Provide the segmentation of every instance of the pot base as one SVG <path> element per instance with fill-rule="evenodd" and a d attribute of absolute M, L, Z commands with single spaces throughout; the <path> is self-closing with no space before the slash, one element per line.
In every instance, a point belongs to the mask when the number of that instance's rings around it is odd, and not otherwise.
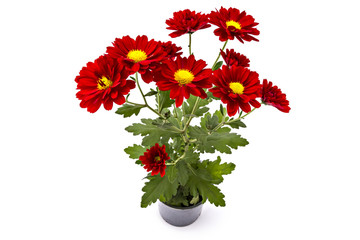
<path fill-rule="evenodd" d="M 201 213 L 203 204 L 200 202 L 197 204 L 193 206 L 187 207 L 177 207 L 168 205 L 160 201 L 159 202 L 159 211 L 162 218 L 168 223 L 174 226 L 180 227 L 187 226 L 191 224 L 197 220 Z"/>

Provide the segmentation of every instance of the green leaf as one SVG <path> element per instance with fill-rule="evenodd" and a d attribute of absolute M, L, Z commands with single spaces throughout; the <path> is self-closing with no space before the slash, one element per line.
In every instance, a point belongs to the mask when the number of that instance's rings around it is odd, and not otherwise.
<path fill-rule="evenodd" d="M 158 92 L 153 89 L 152 89 L 147 93 L 146 92 L 145 96 L 152 96 L 157 94 Z"/>
<path fill-rule="evenodd" d="M 197 196 L 194 196 L 190 202 L 190 204 L 193 204 L 194 205 L 198 203 L 200 199 L 199 196 L 200 195 L 195 195 Z"/>
<path fill-rule="evenodd" d="M 223 61 L 220 61 L 216 63 L 212 69 L 214 71 L 218 69 L 223 65 Z"/>
<path fill-rule="evenodd" d="M 187 163 L 195 163 L 199 161 L 200 159 L 200 154 L 195 152 L 191 150 L 190 150 L 186 152 L 185 157 L 181 160 Z"/>
<path fill-rule="evenodd" d="M 208 132 L 205 128 L 205 124 L 203 129 L 197 126 L 190 126 L 188 127 L 189 131 L 189 136 L 196 139 L 200 142 L 202 143 L 206 142 L 206 138 L 209 136 Z"/>
<path fill-rule="evenodd" d="M 171 165 L 172 166 L 167 166 L 167 170 L 166 174 L 171 184 L 173 184 L 178 177 L 178 170 L 175 166 Z"/>
<path fill-rule="evenodd" d="M 163 144 L 168 142 L 171 137 L 176 137 L 179 135 L 176 133 L 168 130 L 167 128 L 159 127 L 159 125 L 154 125 L 154 120 L 150 119 L 141 119 L 142 124 L 140 123 L 135 123 L 125 128 L 125 130 L 134 134 L 134 135 L 138 135 L 145 136 L 142 141 L 142 145 L 145 146 L 153 146 L 157 143 L 162 143 Z"/>
<path fill-rule="evenodd" d="M 207 198 L 208 201 L 216 206 L 225 206 L 225 202 L 224 198 L 225 196 L 221 193 L 220 189 L 215 186 L 211 183 L 195 175 L 191 175 L 189 178 L 188 185 L 190 189 L 190 192 L 192 196 L 197 196 L 198 194 L 202 196 L 204 202 L 205 202 Z"/>
<path fill-rule="evenodd" d="M 173 206 L 179 206 L 177 207 L 185 206 L 189 206 L 189 203 L 187 197 L 183 191 L 179 187 L 177 194 L 174 196 L 168 201 L 166 203 Z"/>
<path fill-rule="evenodd" d="M 218 110 L 217 109 L 214 113 L 214 115 L 216 115 L 218 117 L 219 123 L 222 122 L 224 117 L 222 113 Z"/>
<path fill-rule="evenodd" d="M 233 163 L 226 163 L 220 164 L 221 160 L 221 159 L 218 155 L 217 160 L 213 161 L 205 160 L 200 163 L 200 166 L 207 171 L 211 179 L 211 182 L 215 184 L 219 184 L 224 181 L 223 176 L 231 173 L 235 168 L 235 164 Z"/>
<path fill-rule="evenodd" d="M 153 176 L 149 177 L 149 181 L 145 183 L 145 185 L 142 190 L 144 193 L 142 197 L 141 203 L 141 207 L 144 208 L 154 203 L 159 199 L 165 202 L 169 200 L 177 193 L 178 183 L 171 183 L 166 175 L 163 177 L 159 176 L 161 175 L 155 175 L 157 176 Z"/>
<path fill-rule="evenodd" d="M 230 128 L 221 128 L 209 135 L 206 130 L 197 126 L 194 127 L 190 126 L 189 129 L 189 136 L 198 140 L 198 148 L 201 153 L 207 152 L 210 153 L 214 153 L 216 150 L 222 153 L 226 153 L 231 154 L 231 148 L 236 149 L 240 146 L 246 146 L 249 142 L 236 133 L 230 133 Z"/>
<path fill-rule="evenodd" d="M 228 125 L 232 127 L 232 128 L 239 129 L 239 127 L 246 128 L 246 126 L 240 119 L 235 121 L 234 121 L 230 123 L 226 123 L 226 125 Z"/>
<path fill-rule="evenodd" d="M 232 152 L 231 151 L 230 147 L 234 149 L 236 149 L 240 146 L 246 146 L 248 143 L 248 141 L 239 135 L 235 133 L 219 132 L 215 132 L 207 137 L 207 143 L 212 146 L 218 151 L 222 153 L 226 153 L 230 154 Z"/>
<path fill-rule="evenodd" d="M 140 156 L 144 154 L 145 151 L 146 153 L 146 148 L 139 145 L 134 144 L 133 146 L 130 146 L 124 149 L 124 151 L 128 154 L 130 158 L 135 159 L 139 159 Z"/>
<path fill-rule="evenodd" d="M 178 128 L 180 128 L 180 126 L 178 120 L 174 117 L 172 116 L 168 118 L 167 121 L 169 122 L 174 126 Z"/>
<path fill-rule="evenodd" d="M 221 163 L 221 158 L 217 156 L 217 160 L 213 161 L 206 160 L 201 162 L 197 162 L 191 165 L 193 169 L 195 169 L 196 174 L 190 174 L 186 187 L 190 188 L 190 193 L 193 197 L 190 203 L 198 201 L 197 197 L 200 195 L 203 199 L 203 203 L 207 199 L 216 206 L 225 206 L 224 195 L 220 191 L 214 184 L 219 184 L 224 181 L 223 176 L 231 173 L 235 168 L 235 164 L 231 163 Z"/>
<path fill-rule="evenodd" d="M 185 144 L 183 140 L 181 138 L 179 134 L 178 137 L 174 137 L 173 140 L 173 144 L 172 144 L 174 149 L 177 149 L 177 152 L 179 152 L 179 148 L 180 149 L 185 146 Z"/>
<path fill-rule="evenodd" d="M 161 119 L 157 119 L 153 121 L 152 124 L 164 130 L 172 131 L 173 132 L 178 133 L 178 130 L 174 128 L 174 124 L 170 123 L 172 122 L 167 123 L 161 120 Z"/>
<path fill-rule="evenodd" d="M 176 158 L 174 154 L 176 153 L 174 150 L 173 146 L 169 142 L 165 142 L 161 144 L 165 145 L 165 149 L 168 154 L 168 156 L 171 158 L 169 159 L 174 159 Z"/>
<path fill-rule="evenodd" d="M 194 113 L 195 116 L 202 116 L 202 115 L 210 110 L 208 107 L 204 107 L 197 109 Z"/>
<path fill-rule="evenodd" d="M 209 111 L 209 108 L 204 106 L 208 105 L 212 100 L 210 99 L 212 98 L 208 98 L 202 99 L 200 97 L 197 109 L 195 109 L 194 115 L 197 116 L 201 116 L 208 111 Z M 188 98 L 187 102 L 184 102 L 185 115 L 189 115 L 191 114 L 196 102 L 198 97 L 194 96 L 195 95 L 190 95 L 189 100 Z"/>
<path fill-rule="evenodd" d="M 219 119 L 217 115 L 215 113 L 212 117 L 210 113 L 208 113 L 203 117 L 201 119 L 201 125 L 204 129 L 213 130 L 219 123 Z"/>
<path fill-rule="evenodd" d="M 221 99 L 214 96 L 213 97 L 213 93 L 209 91 L 208 93 L 207 91 L 207 95 L 208 97 L 206 98 L 210 99 L 219 100 Z"/>
<path fill-rule="evenodd" d="M 168 108 L 171 107 L 171 106 L 175 101 L 171 99 L 170 98 L 170 91 L 159 91 L 159 98 L 158 102 L 159 104 L 158 108 L 160 113 L 164 108 Z"/>
<path fill-rule="evenodd" d="M 179 161 L 176 165 L 177 171 L 178 169 L 178 180 L 181 186 L 185 186 L 189 178 L 189 170 L 185 162 L 186 161 Z"/>
<path fill-rule="evenodd" d="M 139 113 L 141 109 L 145 107 L 144 105 L 132 105 L 124 103 L 120 108 L 119 106 L 118 110 L 115 113 L 122 115 L 123 115 L 124 119 L 125 118 L 129 117 L 135 114 L 137 116 Z"/>
<path fill-rule="evenodd" d="M 179 108 L 174 107 L 174 111 L 173 112 L 174 116 L 176 116 L 181 122 L 181 120 L 183 116 L 182 110 Z"/>

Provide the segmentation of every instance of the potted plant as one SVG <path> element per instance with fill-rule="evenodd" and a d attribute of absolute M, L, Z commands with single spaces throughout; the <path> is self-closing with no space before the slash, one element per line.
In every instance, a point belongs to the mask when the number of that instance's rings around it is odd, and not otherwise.
<path fill-rule="evenodd" d="M 190 225 L 200 215 L 202 205 L 206 200 L 217 206 L 225 206 L 224 195 L 217 186 L 224 181 L 223 176 L 231 173 L 235 168 L 235 164 L 222 162 L 219 155 L 210 160 L 201 158 L 203 153 L 220 153 L 231 154 L 233 150 L 247 145 L 248 141 L 237 133 L 240 128 L 246 128 L 243 119 L 262 105 L 271 105 L 283 112 L 290 112 L 289 102 L 279 88 L 266 79 L 261 82 L 258 73 L 250 69 L 250 59 L 232 49 L 224 49 L 230 40 L 234 40 L 234 46 L 244 42 L 259 41 L 254 37 L 259 35 L 256 22 L 252 16 L 233 8 L 221 8 L 208 14 L 187 10 L 175 12 L 172 18 L 166 20 L 167 29 L 172 30 L 170 37 L 174 38 L 187 34 L 189 40 L 188 55 L 181 52 L 181 48 L 169 41 L 165 42 L 156 41 L 145 36 L 116 38 L 105 54 L 83 67 L 76 79 L 78 91 L 76 95 L 80 101 L 80 106 L 92 113 L 96 112 L 102 104 L 106 110 L 111 110 L 114 103 L 121 106 L 115 112 L 126 118 L 138 116 L 139 112 L 149 110 L 153 115 L 127 127 L 126 131 L 143 137 L 140 144 L 132 144 L 124 150 L 138 165 L 143 167 L 148 171 L 141 201 L 141 207 L 146 207 L 160 199 L 159 210 L 164 219 L 171 224 L 178 226 Z M 214 63 L 209 67 L 206 62 L 194 54 L 191 48 L 192 35 L 199 30 L 211 27 L 215 26 L 214 34 L 224 43 Z M 142 102 L 133 101 L 129 96 L 132 91 L 139 91 L 142 97 Z M 151 97 L 157 104 L 149 104 Z M 218 103 L 215 110 L 211 102 Z M 149 85 L 144 91 L 144 82 Z M 194 119 L 198 119 L 198 124 L 194 124 Z M 219 61 L 221 55 L 224 61 Z"/>

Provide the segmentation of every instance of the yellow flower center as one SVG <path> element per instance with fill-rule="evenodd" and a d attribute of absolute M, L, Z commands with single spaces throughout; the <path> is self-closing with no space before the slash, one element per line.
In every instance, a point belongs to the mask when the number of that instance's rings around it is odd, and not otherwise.
<path fill-rule="evenodd" d="M 241 94 L 239 95 L 243 94 L 244 88 L 244 87 L 241 83 L 237 82 L 231 82 L 229 85 L 229 86 L 233 92 L 233 93 L 237 94 Z"/>
<path fill-rule="evenodd" d="M 241 29 L 241 24 L 235 21 L 231 20 L 229 21 L 227 21 L 226 24 L 227 28 L 230 26 L 234 27 L 239 30 Z"/>
<path fill-rule="evenodd" d="M 147 54 L 142 50 L 132 50 L 127 54 L 127 58 L 128 58 L 132 60 L 136 63 L 147 59 Z"/>
<path fill-rule="evenodd" d="M 160 156 L 157 156 L 153 159 L 157 162 L 161 160 Z"/>
<path fill-rule="evenodd" d="M 194 78 L 194 77 L 193 73 L 188 70 L 184 69 L 178 69 L 174 74 L 174 79 L 179 82 L 180 85 L 184 85 L 190 83 Z"/>
<path fill-rule="evenodd" d="M 100 79 L 98 79 L 97 84 L 98 82 L 97 87 L 99 90 L 103 90 L 109 88 L 113 83 L 112 81 L 104 76 Z"/>

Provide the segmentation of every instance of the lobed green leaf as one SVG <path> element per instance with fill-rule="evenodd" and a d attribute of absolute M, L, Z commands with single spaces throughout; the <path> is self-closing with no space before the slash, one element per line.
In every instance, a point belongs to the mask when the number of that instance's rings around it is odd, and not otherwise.
<path fill-rule="evenodd" d="M 124 119 L 125 118 L 129 117 L 135 114 L 137 116 L 139 113 L 141 109 L 145 107 L 144 105 L 133 105 L 125 103 L 126 104 L 121 105 L 115 113 L 122 115 L 123 115 Z"/>
<path fill-rule="evenodd" d="M 219 184 L 224 181 L 223 176 L 231 173 L 235 168 L 235 164 L 233 163 L 224 163 L 220 164 L 221 160 L 221 158 L 217 156 L 217 160 L 213 161 L 205 160 L 200 163 L 201 168 L 205 169 L 208 172 L 209 176 L 211 179 L 210 181 L 215 184 Z"/>
<path fill-rule="evenodd" d="M 124 149 L 124 151 L 128 154 L 130 158 L 135 159 L 139 159 L 140 156 L 144 154 L 145 151 L 146 153 L 146 148 L 142 146 L 134 144 L 133 146 L 130 146 Z"/>
<path fill-rule="evenodd" d="M 226 153 L 231 154 L 231 148 L 236 149 L 240 146 L 246 146 L 249 142 L 236 133 L 230 133 L 230 128 L 221 128 L 217 131 L 210 134 L 204 129 L 197 126 L 194 127 L 190 126 L 189 129 L 189 137 L 197 139 L 198 147 L 199 151 L 202 153 L 206 152 L 210 153 L 214 153 L 216 150 L 222 153 Z"/>
<path fill-rule="evenodd" d="M 163 177 L 159 176 L 161 175 L 155 175 L 157 176 L 153 176 L 149 177 L 149 181 L 145 183 L 145 185 L 142 190 L 144 193 L 142 197 L 141 203 L 141 207 L 144 208 L 156 202 L 158 199 L 165 202 L 171 199 L 177 192 L 178 184 L 177 182 L 171 183 L 166 175 Z M 169 174 L 167 170 L 166 174 Z"/>
<path fill-rule="evenodd" d="M 240 127 L 245 128 L 246 128 L 246 126 L 240 119 L 235 121 L 228 123 L 225 124 L 228 125 L 232 127 L 232 128 L 239 129 Z"/>
<path fill-rule="evenodd" d="M 221 193 L 220 189 L 215 186 L 210 182 L 205 180 L 200 177 L 195 175 L 191 175 L 189 178 L 188 184 L 187 185 L 189 186 L 191 195 L 194 196 L 201 195 L 204 203 L 205 202 L 207 198 L 208 201 L 216 206 L 225 206 L 224 194 Z"/>
<path fill-rule="evenodd" d="M 145 136 L 142 141 L 142 145 L 145 146 L 152 146 L 156 144 L 157 143 L 162 143 L 163 144 L 168 142 L 171 137 L 176 137 L 179 135 L 175 132 L 171 131 L 169 131 L 169 127 L 167 124 L 161 125 L 157 124 L 160 123 L 151 119 L 141 119 L 142 124 L 140 123 L 135 123 L 125 128 L 125 130 L 134 134 L 134 135 L 138 135 Z"/>

